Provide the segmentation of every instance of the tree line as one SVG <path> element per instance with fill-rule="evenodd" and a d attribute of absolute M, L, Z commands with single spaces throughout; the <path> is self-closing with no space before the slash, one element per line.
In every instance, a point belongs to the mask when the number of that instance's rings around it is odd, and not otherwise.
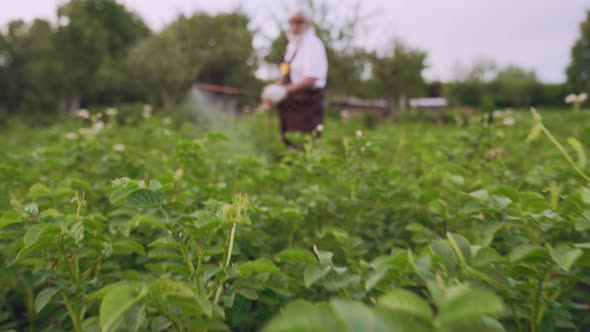
<path fill-rule="evenodd" d="M 281 61 L 287 41 L 284 33 L 273 40 L 267 50 L 261 51 L 254 48 L 253 41 L 257 32 L 250 28 L 251 19 L 245 13 L 235 12 L 212 15 L 201 13 L 179 17 L 159 31 L 152 31 L 140 16 L 115 0 L 71 0 L 57 8 L 57 24 L 39 18 L 29 23 L 19 20 L 8 22 L 0 31 L 0 112 L 25 114 L 35 112 L 63 112 L 93 105 L 107 106 L 141 102 L 171 106 L 177 104 L 193 83 L 202 82 L 241 88 L 255 96 L 265 83 L 256 77 L 256 71 L 263 62 L 274 64 Z M 535 73 L 515 66 L 500 68 L 491 61 L 479 61 L 470 68 L 457 67 L 455 78 L 448 82 L 427 82 L 422 74 L 428 66 L 427 53 L 394 39 L 389 46 L 377 51 L 354 46 L 353 40 L 358 36 L 358 17 L 335 24 L 328 23 L 326 7 L 317 7 L 316 31 L 326 45 L 330 66 L 328 81 L 331 97 L 387 98 L 394 104 L 409 97 L 430 96 L 445 96 L 455 105 L 481 108 L 543 106 L 554 107 L 563 105 L 563 98 L 569 92 L 590 91 L 590 59 L 586 55 L 590 49 L 590 13 L 581 27 L 582 35 L 572 50 L 572 64 L 567 68 L 568 82 L 563 84 L 546 84 L 539 81 Z"/>

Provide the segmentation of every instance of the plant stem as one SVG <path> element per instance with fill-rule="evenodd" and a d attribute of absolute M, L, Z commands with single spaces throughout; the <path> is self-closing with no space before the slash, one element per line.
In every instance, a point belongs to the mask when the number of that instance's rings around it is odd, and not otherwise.
<path fill-rule="evenodd" d="M 82 326 L 81 319 L 78 306 L 70 300 L 63 290 L 61 294 L 73 324 L 74 330 L 74 331 L 78 332 L 82 332 Z"/>
<path fill-rule="evenodd" d="M 31 327 L 30 331 L 33 331 L 34 321 L 35 315 L 34 298 L 33 289 L 31 288 L 26 288 L 25 291 L 26 300 L 27 312 L 29 323 Z"/>
<path fill-rule="evenodd" d="M 540 116 L 535 109 L 530 109 L 536 122 L 540 127 L 543 132 L 549 139 L 557 148 L 576 171 L 579 175 L 583 177 L 585 180 L 590 181 L 590 177 L 582 170 L 581 170 L 577 164 L 572 158 L 567 151 L 557 140 L 551 133 L 544 125 Z"/>
<path fill-rule="evenodd" d="M 561 294 L 562 289 L 558 289 L 554 291 L 554 292 L 547 300 L 542 303 L 535 318 L 538 325 L 538 326 L 542 326 L 541 325 L 547 306 L 548 303 L 553 303 Z"/>
<path fill-rule="evenodd" d="M 236 223 L 233 223 L 233 225 L 230 234 L 229 244 L 227 256 L 225 266 L 226 267 L 230 265 L 233 248 L 235 233 L 236 227 Z"/>
<path fill-rule="evenodd" d="M 543 277 L 538 280 L 536 292 L 533 294 L 531 294 L 532 301 L 531 316 L 531 332 L 536 332 L 540 331 L 541 326 L 541 322 L 536 318 L 540 317 L 542 321 L 543 314 L 540 308 L 542 307 L 540 302 L 543 300 L 543 291 L 546 279 L 546 276 L 548 272 L 548 269 L 544 269 L 541 274 Z"/>
<path fill-rule="evenodd" d="M 191 273 L 191 275 L 194 275 L 196 270 L 188 253 L 188 251 L 185 246 L 180 240 L 179 243 L 179 248 Z"/>
<path fill-rule="evenodd" d="M 182 325 L 176 320 L 175 320 L 165 309 L 160 311 L 164 317 L 170 321 L 178 332 L 182 332 L 183 330 Z"/>
<path fill-rule="evenodd" d="M 235 237 L 236 223 L 233 223 L 232 228 L 230 234 L 230 236 L 228 248 L 225 265 L 223 266 L 224 268 L 228 267 L 231 261 L 231 259 L 233 248 L 234 239 Z M 214 302 L 214 304 L 217 304 L 221 295 L 225 281 L 226 280 L 223 280 L 218 287 L 215 297 Z"/>
<path fill-rule="evenodd" d="M 195 274 L 196 274 L 195 278 L 197 289 L 198 294 L 202 294 L 201 293 L 200 279 L 199 279 L 202 267 L 202 261 L 204 253 L 204 249 L 203 251 L 199 253 L 196 271 Z"/>

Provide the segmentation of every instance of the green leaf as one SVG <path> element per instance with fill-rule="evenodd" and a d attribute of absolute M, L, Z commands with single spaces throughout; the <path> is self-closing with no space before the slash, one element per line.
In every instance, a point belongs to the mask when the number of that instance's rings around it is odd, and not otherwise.
<path fill-rule="evenodd" d="M 430 243 L 430 248 L 433 253 L 440 256 L 444 258 L 445 265 L 449 268 L 455 267 L 458 261 L 457 255 L 454 252 L 448 241 L 440 240 L 435 240 Z"/>
<path fill-rule="evenodd" d="M 261 331 L 266 332 L 324 332 L 347 331 L 336 318 L 332 308 L 327 303 L 314 304 L 301 300 L 297 300 L 289 303 L 281 313 L 271 320 L 269 324 Z"/>
<path fill-rule="evenodd" d="M 145 305 L 136 304 L 126 311 L 124 315 L 124 320 L 126 329 L 124 330 L 127 332 L 134 332 L 139 331 L 142 326 L 146 320 L 146 312 Z"/>
<path fill-rule="evenodd" d="M 537 245 L 529 244 L 523 244 L 513 249 L 510 254 L 509 257 L 512 262 L 517 262 L 525 260 L 540 258 L 546 257 L 547 253 L 546 249 Z"/>
<path fill-rule="evenodd" d="M 463 176 L 455 174 L 449 174 L 448 173 L 447 178 L 449 181 L 457 186 L 463 186 L 465 182 L 465 180 Z"/>
<path fill-rule="evenodd" d="M 200 319 L 198 320 L 189 321 L 186 326 L 189 331 L 205 331 L 209 332 L 221 331 L 225 332 L 230 330 L 223 321 L 211 319 Z"/>
<path fill-rule="evenodd" d="M 148 187 L 151 191 L 155 191 L 159 190 L 162 186 L 161 182 L 160 182 L 157 180 L 150 180 Z"/>
<path fill-rule="evenodd" d="M 21 218 L 19 214 L 12 212 L 5 212 L 0 219 L 0 230 L 10 225 L 14 224 L 21 223 Z"/>
<path fill-rule="evenodd" d="M 583 169 L 584 168 L 585 168 L 587 164 L 587 160 L 585 152 L 582 144 L 576 139 L 572 137 L 571 137 L 567 139 L 568 144 L 573 148 L 577 155 L 578 162 L 578 166 Z"/>
<path fill-rule="evenodd" d="M 501 256 L 494 248 L 485 246 L 481 248 L 477 251 L 475 256 L 471 259 L 471 264 L 476 267 L 483 267 L 500 262 L 504 262 L 504 257 Z"/>
<path fill-rule="evenodd" d="M 419 318 L 426 321 L 431 321 L 433 317 L 433 313 L 432 310 L 427 302 L 418 296 L 411 292 L 403 289 L 395 289 L 378 299 L 377 306 L 386 310 L 389 312 L 407 314 Z"/>
<path fill-rule="evenodd" d="M 375 259 L 370 264 L 376 268 L 374 269 L 382 269 L 386 268 L 391 269 L 398 271 L 402 271 L 406 269 L 411 268 L 411 264 L 409 260 L 407 252 L 403 251 L 398 251 L 388 256 L 381 256 Z"/>
<path fill-rule="evenodd" d="M 140 189 L 135 191 L 128 195 L 126 201 L 126 205 L 134 207 L 156 207 L 161 206 L 162 202 L 159 195 L 148 189 Z"/>
<path fill-rule="evenodd" d="M 526 142 L 529 143 L 535 140 L 542 132 L 542 125 L 538 123 L 535 123 L 535 124 L 531 129 L 526 139 Z"/>
<path fill-rule="evenodd" d="M 489 201 L 490 197 L 489 192 L 486 190 L 484 189 L 473 192 L 472 191 L 469 195 L 474 198 L 478 200 L 483 203 L 487 203 Z"/>
<path fill-rule="evenodd" d="M 304 271 L 304 282 L 305 286 L 309 288 L 310 287 L 317 282 L 323 278 L 331 269 L 332 268 L 328 266 L 324 266 L 312 265 L 307 267 Z"/>
<path fill-rule="evenodd" d="M 290 248 L 286 249 L 275 255 L 275 259 L 278 261 L 288 263 L 300 263 L 317 264 L 318 261 L 314 255 L 309 251 L 305 249 L 301 248 Z"/>
<path fill-rule="evenodd" d="M 554 248 L 549 247 L 549 253 L 551 257 L 562 269 L 569 272 L 573 265 L 583 254 L 583 250 L 579 248 L 575 248 L 569 245 L 561 244 Z"/>
<path fill-rule="evenodd" d="M 126 311 L 140 301 L 144 295 L 144 290 L 142 285 L 137 283 L 124 283 L 111 288 L 104 297 L 99 308 L 99 320 L 102 331 L 114 331 L 121 320 Z"/>
<path fill-rule="evenodd" d="M 365 291 L 369 291 L 374 288 L 373 287 L 383 279 L 389 270 L 389 268 L 383 268 L 385 269 L 381 269 L 377 270 L 369 275 L 366 282 L 365 283 Z"/>
<path fill-rule="evenodd" d="M 510 206 L 513 202 L 511 199 L 504 197 L 493 195 L 491 199 L 492 203 L 493 201 L 493 206 L 499 210 L 503 210 Z"/>
<path fill-rule="evenodd" d="M 120 281 L 122 282 L 117 282 L 110 284 L 109 284 L 98 290 L 88 295 L 88 299 L 91 300 L 102 300 L 110 290 L 114 288 L 122 285 L 126 283 L 127 282 Z"/>
<path fill-rule="evenodd" d="M 520 206 L 523 211 L 530 214 L 534 213 L 538 213 L 550 209 L 550 205 L 541 194 L 534 192 L 520 192 Z"/>
<path fill-rule="evenodd" d="M 51 197 L 51 192 L 45 185 L 40 183 L 37 183 L 32 186 L 31 186 L 29 190 L 29 194 L 32 199 L 36 199 L 43 198 Z"/>
<path fill-rule="evenodd" d="M 155 218 L 154 216 L 150 215 L 143 214 L 139 214 L 134 216 L 132 220 L 129 221 L 130 226 L 134 228 L 137 228 L 143 226 L 147 226 L 163 230 L 167 229 L 166 228 L 166 224 L 163 222 Z"/>
<path fill-rule="evenodd" d="M 509 199 L 513 202 L 518 202 L 519 200 L 519 192 L 516 188 L 508 186 L 497 186 L 490 188 L 490 192 L 495 196 L 503 197 Z"/>
<path fill-rule="evenodd" d="M 464 263 L 468 262 L 471 258 L 471 247 L 469 241 L 462 236 L 457 234 L 451 233 L 447 233 L 447 238 L 451 247 L 460 260 Z"/>
<path fill-rule="evenodd" d="M 494 293 L 490 291 L 482 289 L 470 289 L 463 286 L 448 289 L 447 297 L 442 302 L 439 307 L 439 314 L 438 318 L 443 325 L 450 327 L 456 324 L 472 322 L 487 316 L 499 314 L 503 310 L 503 306 L 499 297 Z"/>
<path fill-rule="evenodd" d="M 259 258 L 259 259 L 241 264 L 239 268 L 240 274 L 243 277 L 248 277 L 254 273 L 280 273 L 280 270 L 276 266 L 276 265 L 269 260 L 265 258 Z"/>
<path fill-rule="evenodd" d="M 577 243 L 573 245 L 577 248 L 586 249 L 590 249 L 590 242 L 587 242 L 583 243 Z"/>
<path fill-rule="evenodd" d="M 26 232 L 23 239 L 25 246 L 30 246 L 44 236 L 48 234 L 59 232 L 61 231 L 61 226 L 54 224 L 45 223 L 39 224 L 34 225 L 30 228 Z"/>
<path fill-rule="evenodd" d="M 480 332 L 505 332 L 505 330 L 501 323 L 494 319 L 487 317 L 480 319 L 481 320 L 466 323 L 462 323 L 454 324 L 452 328 L 453 328 L 452 332 L 471 332 L 475 331 Z"/>
<path fill-rule="evenodd" d="M 129 181 L 114 191 L 109 198 L 110 203 L 113 205 L 119 205 L 125 202 L 125 201 L 130 194 L 135 191 L 139 188 L 139 184 L 135 181 Z"/>
<path fill-rule="evenodd" d="M 175 189 L 173 188 L 175 187 L 173 183 L 168 183 L 164 185 L 163 185 L 156 190 L 153 190 L 157 193 L 166 193 L 170 192 Z"/>
<path fill-rule="evenodd" d="M 155 279 L 148 287 L 147 292 L 148 296 L 156 298 L 159 297 L 175 296 L 176 297 L 194 297 L 195 295 L 194 291 L 190 287 L 184 283 L 178 281 L 167 279 Z"/>
<path fill-rule="evenodd" d="M 336 316 L 345 327 L 345 331 L 358 332 L 389 332 L 395 330 L 373 310 L 361 303 L 348 301 L 336 300 L 331 301 L 330 305 Z"/>
<path fill-rule="evenodd" d="M 101 332 L 101 330 L 98 317 L 94 316 L 86 319 L 82 322 L 82 331 L 87 332 Z"/>
<path fill-rule="evenodd" d="M 36 313 L 39 313 L 51 300 L 54 296 L 58 293 L 59 289 L 51 287 L 43 290 L 37 295 L 34 301 L 34 305 Z"/>
<path fill-rule="evenodd" d="M 53 224 L 38 224 L 31 227 L 24 236 L 25 247 L 19 251 L 13 263 L 17 263 L 29 254 L 40 249 L 49 249 L 57 247 L 57 237 L 61 230 L 61 226 Z"/>
<path fill-rule="evenodd" d="M 354 275 L 348 272 L 342 273 L 336 273 L 334 270 L 325 276 L 323 280 L 323 286 L 329 291 L 335 291 L 355 286 L 361 283 L 361 277 L 357 275 Z"/>
<path fill-rule="evenodd" d="M 125 254 L 136 253 L 136 254 L 144 256 L 145 254 L 144 248 L 140 243 L 133 241 L 120 241 L 122 242 L 117 242 L 112 245 L 114 255 L 115 254 L 123 255 Z"/>
<path fill-rule="evenodd" d="M 332 263 L 333 253 L 328 251 L 320 251 L 314 244 L 313 249 L 313 250 L 317 257 L 321 265 L 329 265 Z"/>

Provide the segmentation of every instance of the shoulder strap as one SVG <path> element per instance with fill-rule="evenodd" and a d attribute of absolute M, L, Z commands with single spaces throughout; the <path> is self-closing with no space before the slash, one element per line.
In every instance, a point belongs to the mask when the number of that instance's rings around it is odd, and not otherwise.
<path fill-rule="evenodd" d="M 293 61 L 296 56 L 298 52 L 298 49 L 296 48 L 291 57 L 287 62 L 290 63 Z"/>

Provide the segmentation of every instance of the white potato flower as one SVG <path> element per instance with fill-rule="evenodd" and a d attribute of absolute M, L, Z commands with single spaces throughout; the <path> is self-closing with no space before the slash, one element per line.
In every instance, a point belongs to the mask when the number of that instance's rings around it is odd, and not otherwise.
<path fill-rule="evenodd" d="M 318 126 L 317 124 L 316 131 L 319 132 L 323 132 L 324 128 L 323 124 L 319 124 Z"/>
<path fill-rule="evenodd" d="M 85 119 L 89 119 L 90 118 L 90 114 L 88 110 L 86 109 L 81 109 L 77 111 L 76 114 L 77 117 Z"/>
<path fill-rule="evenodd" d="M 279 84 L 272 84 L 267 86 L 263 89 L 262 96 L 261 96 L 263 100 L 267 100 L 274 104 L 277 104 L 286 98 L 287 94 L 287 88 Z"/>
<path fill-rule="evenodd" d="M 356 132 L 356 136 L 360 138 L 361 136 L 362 138 L 363 134 L 362 130 L 357 130 Z"/>
<path fill-rule="evenodd" d="M 125 151 L 126 148 L 125 145 L 121 144 L 114 144 L 112 148 L 115 151 L 121 152 Z"/>
<path fill-rule="evenodd" d="M 565 99 L 565 103 L 572 104 L 570 103 L 574 103 L 578 100 L 578 96 L 575 94 L 572 94 L 568 95 Z"/>
<path fill-rule="evenodd" d="M 113 117 L 117 116 L 118 112 L 118 109 L 114 108 L 107 108 L 105 112 L 109 117 Z"/>
<path fill-rule="evenodd" d="M 113 179 L 111 180 L 111 184 L 116 187 L 124 185 L 130 181 L 130 178 L 124 177 L 123 178 L 119 178 Z"/>
<path fill-rule="evenodd" d="M 99 132 L 104 128 L 105 124 L 103 121 L 98 121 L 93 125 L 92 130 L 94 133 L 98 133 Z"/>
<path fill-rule="evenodd" d="M 515 119 L 512 117 L 508 117 L 503 120 L 503 124 L 507 126 L 511 126 L 515 124 Z"/>
<path fill-rule="evenodd" d="M 146 119 L 151 118 L 153 111 L 153 107 L 151 105 L 147 104 L 143 106 L 143 110 L 142 117 Z"/>
<path fill-rule="evenodd" d="M 183 169 L 181 168 L 177 170 L 174 175 L 174 179 L 177 181 L 181 179 L 183 177 L 184 173 Z"/>

